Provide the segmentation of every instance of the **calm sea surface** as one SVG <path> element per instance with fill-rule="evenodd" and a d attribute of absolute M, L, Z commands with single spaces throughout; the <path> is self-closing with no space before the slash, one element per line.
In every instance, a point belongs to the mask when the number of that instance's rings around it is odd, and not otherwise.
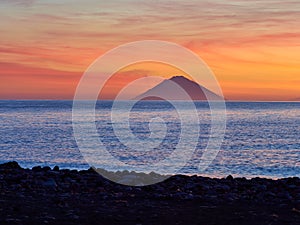
<path fill-rule="evenodd" d="M 179 173 L 198 174 L 216 177 L 222 177 L 229 174 L 250 177 L 259 176 L 276 178 L 294 176 L 300 176 L 300 103 L 294 102 L 227 102 L 227 125 L 225 137 L 217 157 L 205 171 L 200 173 L 197 168 L 202 154 L 207 144 L 210 132 L 210 112 L 207 103 L 197 101 L 196 106 L 200 122 L 200 132 L 197 147 L 189 161 Z M 51 167 L 57 165 L 63 168 L 85 169 L 89 167 L 78 148 L 73 134 L 72 121 L 72 101 L 0 101 L 0 163 L 14 160 L 19 162 L 21 166 L 30 168 L 37 165 L 47 165 Z M 163 119 L 156 123 L 164 123 L 167 131 L 162 143 L 152 151 L 133 150 L 126 147 L 115 134 L 110 119 L 112 101 L 103 101 L 97 103 L 96 112 L 96 125 L 98 130 L 99 138 L 113 156 L 129 165 L 136 164 L 149 164 L 160 161 L 172 153 L 178 143 L 181 129 L 180 120 L 176 111 L 170 103 L 159 101 L 147 101 L 136 103 L 130 114 L 130 127 L 133 134 L 141 139 L 150 137 L 149 121 L 157 116 Z M 111 162 L 105 162 L 99 166 L 108 170 L 117 170 Z M 190 112 L 186 110 L 186 115 Z"/>

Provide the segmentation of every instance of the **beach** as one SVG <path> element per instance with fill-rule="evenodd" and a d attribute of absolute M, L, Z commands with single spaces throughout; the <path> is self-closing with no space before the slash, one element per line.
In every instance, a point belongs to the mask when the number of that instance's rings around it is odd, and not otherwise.
<path fill-rule="evenodd" d="M 299 224 L 300 218 L 300 181 L 298 177 L 273 180 L 262 178 L 234 178 L 230 175 L 221 179 L 196 176 L 187 176 L 179 175 L 173 176 L 162 182 L 152 185 L 139 187 L 127 186 L 112 182 L 102 177 L 91 168 L 87 170 L 72 170 L 37 166 L 31 169 L 22 169 L 17 162 L 9 162 L 0 165 L 0 224 L 143 224 Z"/>

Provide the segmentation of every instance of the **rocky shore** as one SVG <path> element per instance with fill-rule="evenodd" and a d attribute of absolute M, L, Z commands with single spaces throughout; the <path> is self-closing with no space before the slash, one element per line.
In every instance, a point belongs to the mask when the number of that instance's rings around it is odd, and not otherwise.
<path fill-rule="evenodd" d="M 114 183 L 102 177 L 92 169 L 80 171 L 72 170 L 61 170 L 57 167 L 35 167 L 31 169 L 23 169 L 15 162 L 0 164 L 0 224 L 107 224 L 111 225 L 118 224 L 202 224 L 206 225 L 213 224 L 292 224 L 300 224 L 300 179 L 296 177 L 275 180 L 260 178 L 251 179 L 227 177 L 223 179 L 217 179 L 195 176 L 185 176 L 179 175 L 173 176 L 160 183 L 148 186 L 140 187 L 126 186 Z M 134 174 L 127 172 L 129 176 Z"/>

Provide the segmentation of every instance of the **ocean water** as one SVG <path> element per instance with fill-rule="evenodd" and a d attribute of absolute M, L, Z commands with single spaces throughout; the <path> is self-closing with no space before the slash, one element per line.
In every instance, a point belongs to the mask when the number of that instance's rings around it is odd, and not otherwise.
<path fill-rule="evenodd" d="M 183 174 L 197 174 L 215 177 L 223 177 L 231 174 L 235 176 L 252 177 L 256 176 L 278 178 L 296 176 L 300 177 L 300 102 L 226 102 L 226 108 L 227 112 L 226 131 L 219 153 L 205 171 L 199 171 L 198 167 L 203 151 L 206 147 L 209 139 L 211 118 L 208 104 L 204 102 L 196 102 L 197 115 L 200 121 L 199 128 L 199 138 L 195 148 L 188 162 L 179 172 Z M 54 167 L 56 164 L 62 168 L 79 169 L 85 169 L 91 166 L 86 161 L 78 147 L 73 133 L 72 120 L 72 101 L 0 101 L 0 163 L 15 160 L 22 166 L 30 168 L 37 165 Z M 98 138 L 113 157 L 129 165 L 149 165 L 162 160 L 170 155 L 176 148 L 180 139 L 181 131 L 181 123 L 178 113 L 170 103 L 161 101 L 144 101 L 136 104 L 130 113 L 130 130 L 135 137 L 144 140 L 151 136 L 149 121 L 160 116 L 161 120 L 155 120 L 157 130 L 166 129 L 160 143 L 151 151 L 146 150 L 142 147 L 138 149 L 131 149 L 119 139 L 115 132 L 111 118 L 112 101 L 99 101 L 96 107 L 96 125 L 98 133 Z M 119 170 L 110 160 L 99 163 L 96 156 L 93 162 L 96 166 L 109 170 Z M 185 109 L 185 114 L 189 116 L 189 109 Z M 189 150 L 182 147 L 183 152 Z M 192 119 L 189 123 L 196 124 Z M 117 129 L 123 129 L 122 125 Z"/>

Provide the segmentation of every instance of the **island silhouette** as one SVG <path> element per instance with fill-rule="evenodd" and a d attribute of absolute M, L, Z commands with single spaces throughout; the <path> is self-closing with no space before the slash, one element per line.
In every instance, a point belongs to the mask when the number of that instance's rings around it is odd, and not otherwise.
<path fill-rule="evenodd" d="M 197 100 L 201 101 L 214 100 L 214 101 L 223 100 L 223 97 L 220 96 L 201 85 L 183 76 L 174 76 L 171 78 L 163 81 L 154 87 L 141 94 L 133 99 L 152 100 L 161 100 L 161 98 L 156 96 L 165 96 L 169 100 Z M 189 95 L 190 99 L 187 99 L 187 95 L 183 95 L 181 92 L 174 88 L 174 81 L 178 85 Z"/>

